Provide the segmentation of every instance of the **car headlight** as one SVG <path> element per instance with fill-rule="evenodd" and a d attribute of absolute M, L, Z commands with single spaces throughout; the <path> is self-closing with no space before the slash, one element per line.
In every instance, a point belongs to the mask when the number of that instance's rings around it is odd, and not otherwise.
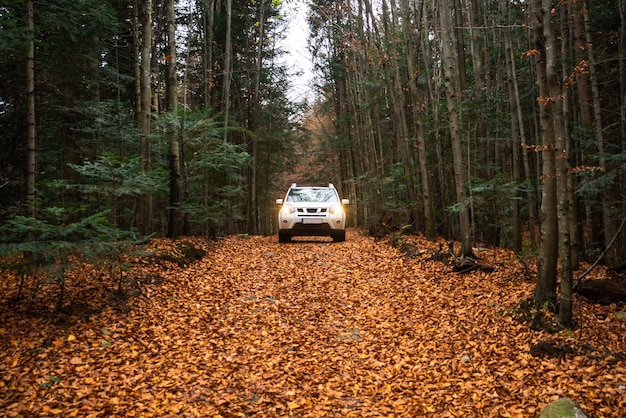
<path fill-rule="evenodd" d="M 287 215 L 291 214 L 295 212 L 295 208 L 293 206 L 287 205 L 283 205 L 282 209 L 281 210 L 283 215 Z"/>
<path fill-rule="evenodd" d="M 342 215 L 343 213 L 343 207 L 340 205 L 335 205 L 337 206 L 332 206 L 330 209 L 330 213 L 334 215 Z"/>

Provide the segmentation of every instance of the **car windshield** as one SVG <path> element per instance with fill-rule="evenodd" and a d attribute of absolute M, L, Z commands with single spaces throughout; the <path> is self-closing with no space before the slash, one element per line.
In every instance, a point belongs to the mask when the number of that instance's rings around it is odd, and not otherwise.
<path fill-rule="evenodd" d="M 286 198 L 287 202 L 327 202 L 331 203 L 338 202 L 338 198 L 336 193 L 333 189 L 321 188 L 298 188 L 296 189 L 292 189 Z"/>

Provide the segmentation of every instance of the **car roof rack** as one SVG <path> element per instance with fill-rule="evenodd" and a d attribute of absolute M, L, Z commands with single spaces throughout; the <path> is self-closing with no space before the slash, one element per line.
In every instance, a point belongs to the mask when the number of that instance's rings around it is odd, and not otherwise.
<path fill-rule="evenodd" d="M 330 188 L 334 189 L 335 187 L 333 183 L 328 183 L 328 188 Z M 297 188 L 297 182 L 296 184 L 295 182 L 291 184 L 291 188 Z M 320 187 L 319 185 L 318 187 Z M 322 185 L 321 187 L 323 187 Z"/>

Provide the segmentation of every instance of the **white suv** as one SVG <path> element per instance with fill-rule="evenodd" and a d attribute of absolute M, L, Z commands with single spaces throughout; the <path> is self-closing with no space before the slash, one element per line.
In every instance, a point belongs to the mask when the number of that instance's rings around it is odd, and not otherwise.
<path fill-rule="evenodd" d="M 335 242 L 345 241 L 345 221 L 346 217 L 343 205 L 349 204 L 349 199 L 340 199 L 338 193 L 333 184 L 323 187 L 299 187 L 295 182 L 289 189 L 284 199 L 277 199 L 276 203 L 281 206 L 278 216 L 279 230 L 278 234 L 279 242 L 289 242 L 293 236 L 331 236 Z"/>

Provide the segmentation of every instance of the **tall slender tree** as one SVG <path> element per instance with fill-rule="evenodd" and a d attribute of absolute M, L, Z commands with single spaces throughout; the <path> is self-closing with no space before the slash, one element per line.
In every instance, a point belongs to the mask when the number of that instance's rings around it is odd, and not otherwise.
<path fill-rule="evenodd" d="M 36 198 L 36 191 L 35 187 L 36 179 L 36 156 L 37 152 L 36 141 L 35 92 L 34 46 L 35 42 L 34 25 L 34 9 L 33 0 L 26 0 L 27 39 L 26 76 L 27 112 L 27 138 L 26 147 L 27 151 L 26 174 L 26 199 L 28 215 L 35 216 Z"/>
<path fill-rule="evenodd" d="M 170 192 L 170 199 L 168 211 L 168 236 L 172 238 L 178 237 L 182 232 L 182 223 L 180 206 L 181 204 L 181 190 L 180 181 L 181 177 L 180 162 L 180 151 L 179 132 L 182 132 L 176 124 L 172 124 L 172 129 L 169 146 Z M 178 109 L 178 81 L 177 74 L 176 21 L 175 0 L 167 0 L 167 34 L 168 50 L 167 61 L 168 65 L 167 96 L 168 111 L 175 117 Z"/>
<path fill-rule="evenodd" d="M 535 44 L 535 62 L 539 95 L 537 99 L 540 111 L 540 125 L 542 146 L 537 149 L 542 152 L 543 161 L 542 180 L 543 185 L 542 190 L 540 245 L 538 261 L 538 274 L 534 297 L 536 301 L 542 303 L 546 302 L 556 304 L 557 261 L 558 255 L 558 227 L 556 193 L 556 175 L 554 119 L 551 110 L 554 105 L 555 98 L 551 98 L 547 70 L 547 52 L 546 25 L 551 25 L 550 14 L 551 6 L 545 10 L 541 0 L 534 0 L 531 4 L 531 15 Z"/>
<path fill-rule="evenodd" d="M 456 196 L 457 201 L 461 240 L 460 256 L 472 256 L 472 245 L 471 228 L 466 187 L 466 171 L 462 149 L 459 114 L 458 109 L 461 91 L 459 81 L 458 54 L 457 56 L 458 47 L 454 27 L 451 5 L 449 0 L 440 0 L 439 4 L 441 45 L 443 54 L 443 70 L 445 79 L 449 132 L 452 145 L 453 161 Z"/>
<path fill-rule="evenodd" d="M 224 62 L 224 68 L 222 89 L 222 108 L 224 116 L 224 125 L 226 129 L 224 131 L 224 140 L 228 140 L 228 132 L 230 112 L 230 106 L 231 96 L 230 98 L 232 71 L 232 55 L 233 51 L 232 42 L 232 10 L 233 0 L 225 0 L 226 26 Z"/>
<path fill-rule="evenodd" d="M 142 3 L 141 35 L 140 58 L 138 65 L 139 69 L 139 90 L 140 94 L 139 99 L 140 104 L 138 118 L 138 124 L 140 132 L 140 152 L 142 171 L 147 174 L 151 169 L 151 147 L 150 140 L 152 99 L 151 75 L 152 26 L 153 22 L 152 17 L 152 0 L 144 0 Z M 138 205 L 138 216 L 137 225 L 141 233 L 148 234 L 152 232 L 152 192 L 146 192 L 140 197 Z"/>
<path fill-rule="evenodd" d="M 543 29 L 545 44 L 546 60 L 545 64 L 546 78 L 546 90 L 548 95 L 541 98 L 542 103 L 550 117 L 554 139 L 548 139 L 549 143 L 554 145 L 554 153 L 556 181 L 556 209 L 558 233 L 558 250 L 560 265 L 560 291 L 559 318 L 563 326 L 572 327 L 572 280 L 569 209 L 569 174 L 568 153 L 569 147 L 566 133 L 562 102 L 565 96 L 559 78 L 558 62 L 559 62 L 557 39 L 555 28 L 554 15 L 551 0 L 543 0 L 542 4 L 543 10 L 550 10 L 550 13 L 544 13 Z"/>
<path fill-rule="evenodd" d="M 410 26 L 412 22 L 409 4 L 408 0 L 401 0 L 400 5 L 402 16 L 402 26 L 404 38 L 404 43 L 409 89 L 411 100 L 410 106 L 415 133 L 417 145 L 420 179 L 421 179 L 422 204 L 424 214 L 425 234 L 428 239 L 432 240 L 436 240 L 436 231 L 434 207 L 432 201 L 429 170 L 426 151 L 425 136 L 424 128 L 422 118 L 423 100 L 418 88 L 417 81 L 419 74 L 416 66 L 418 54 L 414 49 L 414 45 L 421 45 L 421 42 L 416 42 L 411 35 L 413 31 Z M 424 3 L 420 1 L 419 6 L 419 13 L 421 13 Z M 424 31 L 420 30 L 418 36 L 424 36 Z M 417 16 L 416 22 L 421 22 L 421 16 Z"/>

